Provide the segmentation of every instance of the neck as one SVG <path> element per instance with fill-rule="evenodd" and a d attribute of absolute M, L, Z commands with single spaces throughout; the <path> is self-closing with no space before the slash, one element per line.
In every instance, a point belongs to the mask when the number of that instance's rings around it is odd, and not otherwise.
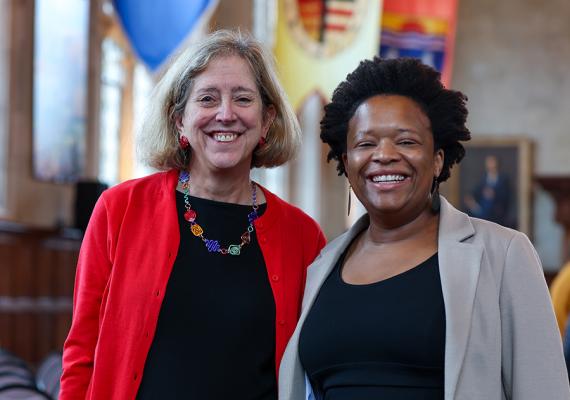
<path fill-rule="evenodd" d="M 370 214 L 370 224 L 368 229 L 365 234 L 370 242 L 378 245 L 417 240 L 425 241 L 425 240 L 437 242 L 437 238 L 439 221 L 439 216 L 433 214 L 429 208 L 426 208 L 418 215 L 407 221 L 396 221 L 394 217 Z"/>
<path fill-rule="evenodd" d="M 190 195 L 198 197 L 222 202 L 251 205 L 252 199 L 252 195 L 249 170 L 244 173 L 243 171 L 211 171 L 205 172 L 198 168 L 192 168 L 192 165 L 189 170 L 190 172 Z M 177 189 L 180 190 L 180 184 Z"/>

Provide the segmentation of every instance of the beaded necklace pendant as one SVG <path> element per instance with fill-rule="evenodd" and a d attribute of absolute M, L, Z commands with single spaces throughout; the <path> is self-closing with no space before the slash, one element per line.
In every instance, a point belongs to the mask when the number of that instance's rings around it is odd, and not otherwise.
<path fill-rule="evenodd" d="M 240 255 L 242 247 L 251 242 L 251 234 L 254 230 L 254 222 L 258 217 L 257 211 L 259 207 L 256 198 L 256 186 L 254 182 L 251 182 L 252 198 L 252 211 L 248 215 L 248 225 L 246 231 L 241 235 L 239 244 L 231 244 L 226 247 L 222 247 L 218 240 L 209 239 L 204 236 L 204 230 L 196 221 L 197 215 L 196 211 L 192 209 L 189 201 L 190 189 L 190 174 L 186 171 L 180 171 L 179 180 L 184 196 L 185 210 L 184 215 L 184 219 L 190 223 L 190 228 L 193 235 L 201 239 L 204 243 L 208 251 L 218 253 L 224 255 L 232 255 L 236 256 Z"/>

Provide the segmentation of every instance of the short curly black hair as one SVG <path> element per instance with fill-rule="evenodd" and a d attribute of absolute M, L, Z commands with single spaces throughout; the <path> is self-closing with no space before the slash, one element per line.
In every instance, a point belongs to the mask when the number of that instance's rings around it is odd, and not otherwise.
<path fill-rule="evenodd" d="M 334 91 L 331 102 L 325 106 L 325 110 L 321 125 L 321 139 L 331 147 L 327 160 L 336 159 L 339 175 L 347 174 L 341 157 L 347 150 L 347 138 L 349 122 L 358 107 L 366 100 L 377 95 L 401 95 L 413 99 L 423 109 L 430 121 L 436 150 L 440 149 L 444 150 L 444 165 L 437 181 L 442 182 L 448 179 L 451 167 L 465 156 L 465 150 L 460 141 L 470 140 L 471 136 L 466 124 L 468 111 L 465 104 L 468 99 L 463 93 L 445 88 L 441 82 L 439 72 L 415 59 L 411 58 L 383 59 L 375 57 L 371 60 L 364 60 Z"/>

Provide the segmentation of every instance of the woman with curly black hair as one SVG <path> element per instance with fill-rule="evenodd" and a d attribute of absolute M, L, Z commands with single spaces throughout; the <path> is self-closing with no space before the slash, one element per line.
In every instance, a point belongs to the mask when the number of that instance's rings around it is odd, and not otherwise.
<path fill-rule="evenodd" d="M 466 96 L 442 86 L 438 72 L 414 59 L 383 60 L 376 58 L 361 63 L 335 91 L 321 123 L 321 139 L 332 147 L 328 157 L 337 161 L 339 174 L 344 174 L 367 212 L 350 230 L 329 244 L 309 268 L 300 321 L 289 343 L 280 368 L 280 399 L 372 400 L 533 399 L 570 399 L 570 392 L 563 359 L 561 343 L 540 262 L 532 245 L 524 234 L 487 221 L 472 218 L 454 208 L 438 192 L 438 185 L 449 177 L 451 167 L 463 158 L 465 151 L 460 142 L 468 140 Z"/>

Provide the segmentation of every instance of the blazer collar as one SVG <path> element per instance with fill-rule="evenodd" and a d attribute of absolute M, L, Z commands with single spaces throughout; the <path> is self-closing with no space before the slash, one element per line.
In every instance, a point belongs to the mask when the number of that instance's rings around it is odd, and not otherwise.
<path fill-rule="evenodd" d="M 455 208 L 442 196 L 440 196 L 441 204 L 439 232 L 438 235 L 438 247 L 441 252 L 441 243 L 453 244 L 460 243 L 474 235 L 475 231 L 469 217 L 464 213 Z M 350 229 L 331 242 L 323 250 L 319 259 L 319 264 L 324 264 L 324 261 L 336 261 L 358 234 L 368 227 L 370 222 L 368 214 L 364 214 L 354 223 Z M 325 274 L 327 277 L 332 267 Z"/>
<path fill-rule="evenodd" d="M 474 301 L 479 275 L 483 252 L 483 247 L 468 240 L 475 235 L 475 230 L 469 217 L 449 204 L 445 198 L 441 197 L 441 205 L 438 240 L 438 255 L 440 276 L 446 314 L 445 371 L 445 400 L 454 399 L 459 376 L 465 355 L 471 324 Z"/>
<path fill-rule="evenodd" d="M 449 268 L 453 268 L 451 264 L 461 264 L 461 258 L 456 260 L 453 253 L 458 249 L 464 250 L 465 246 L 459 245 L 474 235 L 475 231 L 469 217 L 464 213 L 455 208 L 441 195 L 441 206 L 438 239 L 438 255 L 441 271 L 442 255 L 443 252 L 444 266 L 444 272 L 446 276 L 450 273 Z M 331 242 L 324 248 L 319 257 L 315 262 L 319 267 L 309 269 L 309 275 L 316 275 L 307 280 L 309 285 L 306 290 L 303 305 L 308 304 L 312 305 L 313 300 L 317 293 L 320 286 L 333 268 L 338 259 L 358 234 L 368 227 L 370 222 L 368 214 L 364 214 L 354 223 L 350 229 Z M 449 247 L 452 251 L 447 251 Z"/>
<path fill-rule="evenodd" d="M 445 368 L 445 400 L 454 400 L 459 374 L 464 360 L 471 323 L 475 295 L 483 252 L 482 246 L 467 241 L 476 234 L 470 217 L 456 209 L 441 196 L 441 206 L 438 239 L 438 254 L 439 268 L 446 315 Z M 316 297 L 321 286 L 341 255 L 357 235 L 369 225 L 369 215 L 364 215 L 346 232 L 328 244 L 308 270 L 307 284 L 303 301 L 302 311 L 297 328 L 288 346 L 296 350 L 286 352 L 281 366 L 284 374 L 290 374 L 291 386 L 281 385 L 280 392 L 285 399 L 299 399 L 303 397 L 305 386 L 304 376 L 297 352 L 300 329 Z"/>
<path fill-rule="evenodd" d="M 451 242 L 461 242 L 469 238 L 475 234 L 475 230 L 472 224 L 469 216 L 453 207 L 443 196 L 440 196 L 441 207 L 440 214 L 438 241 Z"/>
<path fill-rule="evenodd" d="M 471 324 L 471 319 L 483 252 L 482 246 L 469 241 L 475 234 L 475 229 L 469 216 L 453 207 L 444 197 L 440 196 L 441 205 L 438 238 L 438 258 L 441 283 L 445 306 L 446 316 L 445 365 L 445 399 L 450 400 L 454 399 L 460 371 L 464 360 Z M 301 322 L 305 319 L 307 313 L 314 301 L 322 284 L 333 268 L 340 256 L 360 232 L 369 226 L 369 217 L 366 213 L 346 232 L 328 245 L 308 271 L 307 286 L 303 303 L 303 312 L 301 316 Z M 315 268 L 318 262 L 319 266 Z"/>

